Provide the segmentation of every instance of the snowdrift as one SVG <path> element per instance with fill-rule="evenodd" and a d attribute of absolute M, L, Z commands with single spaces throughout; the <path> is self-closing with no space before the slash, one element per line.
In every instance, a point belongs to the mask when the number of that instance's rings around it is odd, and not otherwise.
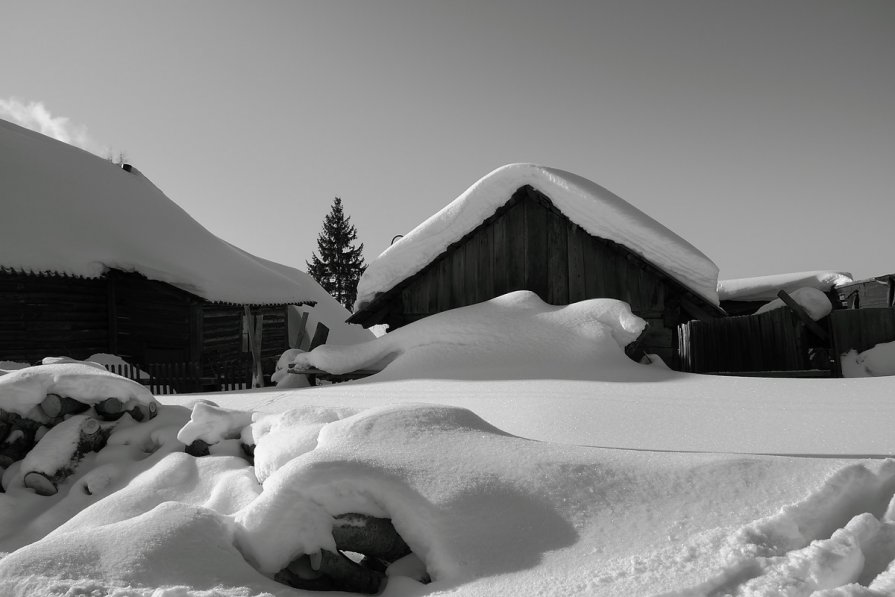
<path fill-rule="evenodd" d="M 458 377 L 465 379 L 519 379 L 542 378 L 600 379 L 645 378 L 651 375 L 626 357 L 621 349 L 638 338 L 647 324 L 631 312 L 628 304 L 612 299 L 594 299 L 563 306 L 547 305 L 532 291 L 516 291 L 481 303 L 436 314 L 412 323 L 371 341 L 347 347 L 323 345 L 308 353 L 294 354 L 292 370 L 317 368 L 333 373 L 343 373 L 363 369 L 384 369 L 370 380 Z"/>
<path fill-rule="evenodd" d="M 110 391 L 142 403 L 150 399 L 139 386 L 83 363 L 36 366 L 0 376 L 0 409 L 33 415 L 50 393 L 77 396 L 88 411 L 60 419 L 22 460 L 5 470 L 0 505 L 0 581 L 5 595 L 100 595 L 138 597 L 303 595 L 295 586 L 338 581 L 335 570 L 367 570 L 363 588 L 391 597 L 435 594 L 572 596 L 683 595 L 882 597 L 895 591 L 895 459 L 788 457 L 725 453 L 748 436 L 760 447 L 788 441 L 812 450 L 808 437 L 839 450 L 890 449 L 891 385 L 883 380 L 782 380 L 718 378 L 677 373 L 628 361 L 620 348 L 639 332 L 640 322 L 618 301 L 589 301 L 565 307 L 549 307 L 523 291 L 466 309 L 464 318 L 475 323 L 481 334 L 452 352 L 451 341 L 426 345 L 411 327 L 390 344 L 375 342 L 321 356 L 346 365 L 397 353 L 383 374 L 443 363 L 453 379 L 391 379 L 318 388 L 216 395 L 220 407 L 203 398 L 168 397 L 155 416 L 138 421 L 129 412 L 101 423 L 105 440 L 77 453 L 53 495 L 41 496 L 23 482 L 22 468 L 71 451 L 74 429 L 84 429 Z M 530 367 L 584 369 L 573 379 L 476 380 L 482 359 L 505 364 L 509 373 Z M 358 546 L 358 529 L 372 529 L 399 545 L 384 559 L 362 565 L 341 555 L 348 537 Z M 675 452 L 596 448 L 625 437 L 638 448 L 665 441 Z M 682 451 L 700 441 L 716 447 L 716 454 Z M 860 390 L 845 403 L 840 395 L 848 386 Z M 436 319 L 431 332 L 459 323 Z M 586 337 L 596 348 L 579 358 Z"/>

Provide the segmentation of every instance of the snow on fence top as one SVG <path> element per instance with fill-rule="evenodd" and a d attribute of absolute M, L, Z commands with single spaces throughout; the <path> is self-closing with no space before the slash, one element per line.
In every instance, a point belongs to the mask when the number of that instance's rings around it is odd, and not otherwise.
<path fill-rule="evenodd" d="M 386 292 L 405 279 L 422 270 L 449 246 L 471 232 L 508 201 L 514 192 L 522 186 L 529 185 L 547 196 L 564 215 L 592 235 L 621 244 L 663 270 L 695 293 L 715 305 L 719 303 L 716 291 L 718 267 L 691 244 L 606 189 L 584 178 L 561 170 L 530 164 L 510 164 L 497 169 L 478 181 L 456 199 L 387 249 L 367 267 L 359 283 L 355 311 L 365 308 L 380 293 Z"/>
<path fill-rule="evenodd" d="M 736 279 L 722 280 L 718 281 L 718 294 L 721 300 L 746 301 L 770 301 L 776 299 L 779 291 L 784 290 L 790 293 L 800 288 L 812 288 L 826 292 L 834 287 L 852 282 L 851 274 L 843 272 L 819 271 L 809 271 Z"/>
<path fill-rule="evenodd" d="M 0 119 L 0 195 L 3 199 L 0 221 L 0 267 L 32 273 L 53 272 L 96 278 L 111 268 L 138 272 L 149 278 L 166 282 L 208 300 L 241 304 L 282 304 L 320 300 L 324 292 L 306 273 L 262 260 L 214 236 L 138 172 L 129 172 L 87 152 Z"/>

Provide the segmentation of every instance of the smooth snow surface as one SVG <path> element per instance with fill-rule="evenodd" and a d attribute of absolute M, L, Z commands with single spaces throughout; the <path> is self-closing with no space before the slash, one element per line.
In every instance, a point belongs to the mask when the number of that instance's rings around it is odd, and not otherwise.
<path fill-rule="evenodd" d="M 718 268 L 713 262 L 686 241 L 609 191 L 582 177 L 561 170 L 530 164 L 512 164 L 501 167 L 482 178 L 450 204 L 418 226 L 370 263 L 359 282 L 355 310 L 361 309 L 373 301 L 377 294 L 385 292 L 422 269 L 449 246 L 474 229 L 508 201 L 517 188 L 530 185 L 546 195 L 561 212 L 592 235 L 620 243 L 665 271 L 684 285 L 713 304 L 718 304 L 717 287 Z"/>
<path fill-rule="evenodd" d="M 298 556 L 333 548 L 334 515 L 356 513 L 389 518 L 415 554 L 390 569 L 384 597 L 433 595 L 646 596 L 879 597 L 895 595 L 895 458 L 894 418 L 893 379 L 791 380 L 702 376 L 624 361 L 622 346 L 639 322 L 617 301 L 587 301 L 561 308 L 543 305 L 522 291 L 465 309 L 481 334 L 456 347 L 456 355 L 407 341 L 392 366 L 407 358 L 438 378 L 388 379 L 384 374 L 356 382 L 304 389 L 252 391 L 191 396 L 192 412 L 182 406 L 185 396 L 167 396 L 156 418 L 138 423 L 127 416 L 114 423 L 106 446 L 83 457 L 53 497 L 40 497 L 22 485 L 17 463 L 4 474 L 7 490 L 0 499 L 0 585 L 4 596 L 87 595 L 122 597 L 296 597 L 307 594 L 272 581 L 271 575 Z M 57 372 L 56 387 L 102 388 L 104 373 L 85 364 L 40 365 L 40 370 Z M 585 359 L 566 366 L 571 353 L 550 340 L 568 333 L 576 320 L 597 348 Z M 76 416 L 44 435 L 45 449 L 70 450 Z M 27 376 L 0 390 L 0 407 L 8 410 L 16 395 L 34 394 Z M 522 336 L 505 330 L 513 324 L 531 328 L 530 343 L 544 342 L 540 351 L 513 346 Z M 200 438 L 211 445 L 211 455 L 197 458 L 183 453 L 184 442 Z M 505 379 L 481 379 L 481 358 L 504 365 Z M 418 576 L 422 566 L 434 582 L 424 585 L 401 573 Z M 801 454 L 797 457 L 759 455 L 755 452 Z M 253 452 L 254 465 L 236 453 Z"/>
<path fill-rule="evenodd" d="M 854 280 L 848 272 L 810 271 L 736 279 L 726 279 L 718 281 L 718 295 L 721 300 L 750 301 L 771 301 L 777 298 L 777 293 L 781 290 L 786 290 L 789 294 L 800 288 L 809 287 L 825 292 L 836 286 L 850 283 Z"/>
<path fill-rule="evenodd" d="M 815 288 L 809 287 L 804 287 L 795 290 L 789 293 L 796 303 L 803 307 L 813 321 L 817 321 L 830 314 L 833 307 L 829 299 L 825 293 Z M 757 310 L 754 314 L 758 314 L 785 307 L 787 306 L 782 299 L 777 298 L 764 305 Z"/>
<path fill-rule="evenodd" d="M 209 300 L 248 304 L 290 303 L 321 300 L 326 293 L 306 273 L 283 266 L 271 267 L 271 263 L 253 256 L 214 236 L 162 193 L 143 175 L 126 171 L 94 155 L 0 119 L 0 193 L 3 197 L 3 216 L 0 220 L 0 253 L 3 267 L 29 272 L 57 272 L 97 278 L 110 268 L 138 272 L 149 278 L 166 282 Z"/>

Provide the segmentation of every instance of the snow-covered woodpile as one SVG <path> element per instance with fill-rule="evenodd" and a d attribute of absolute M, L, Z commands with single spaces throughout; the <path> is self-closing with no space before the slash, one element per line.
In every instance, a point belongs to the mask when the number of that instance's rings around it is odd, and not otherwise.
<path fill-rule="evenodd" d="M 37 366 L 10 372 L 0 378 L 0 465 L 3 469 L 2 489 L 19 480 L 40 495 L 55 495 L 58 484 L 73 473 L 79 462 L 86 454 L 100 450 L 119 420 L 126 415 L 134 422 L 148 421 L 158 414 L 158 404 L 149 392 L 140 384 L 108 372 L 103 367 L 87 363 L 64 362 Z"/>

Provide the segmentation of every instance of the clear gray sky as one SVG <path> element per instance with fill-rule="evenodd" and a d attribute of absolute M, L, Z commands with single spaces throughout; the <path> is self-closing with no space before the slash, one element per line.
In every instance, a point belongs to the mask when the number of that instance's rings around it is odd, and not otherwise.
<path fill-rule="evenodd" d="M 260 256 L 303 269 L 334 195 L 341 196 L 371 259 L 490 170 L 509 162 L 534 162 L 569 170 L 605 186 L 690 241 L 718 264 L 723 278 L 817 269 L 847 270 L 862 278 L 895 270 L 895 2 L 866 0 L 446 1 L 406 0 L 59 2 L 1 0 L 0 15 L 0 109 L 34 111 L 38 101 L 63 129 L 80 131 L 92 147 L 126 151 L 131 162 L 214 234 Z"/>

